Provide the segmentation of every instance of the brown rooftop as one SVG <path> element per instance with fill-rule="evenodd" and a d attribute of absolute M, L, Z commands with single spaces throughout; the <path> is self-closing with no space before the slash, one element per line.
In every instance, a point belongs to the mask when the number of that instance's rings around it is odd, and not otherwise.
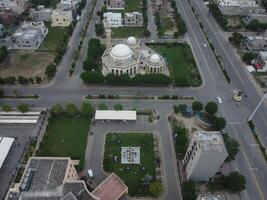
<path fill-rule="evenodd" d="M 97 197 L 101 200 L 117 200 L 124 195 L 128 193 L 128 188 L 120 178 L 116 174 L 112 173 L 92 192 L 93 195 Z"/>

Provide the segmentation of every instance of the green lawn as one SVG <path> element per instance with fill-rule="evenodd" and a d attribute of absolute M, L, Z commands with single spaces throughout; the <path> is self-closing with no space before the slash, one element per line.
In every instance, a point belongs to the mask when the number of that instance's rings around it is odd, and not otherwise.
<path fill-rule="evenodd" d="M 142 185 L 142 178 L 147 174 L 151 175 L 155 180 L 155 162 L 153 146 L 153 135 L 148 133 L 109 133 L 106 137 L 105 151 L 103 165 L 104 163 L 104 170 L 110 172 L 114 172 L 121 177 L 129 189 L 129 194 L 132 196 L 143 196 L 147 195 L 147 188 Z M 140 146 L 140 151 L 141 155 L 140 156 L 141 164 L 130 164 L 132 165 L 125 164 L 121 164 L 121 147 L 128 147 L 126 146 L 136 147 Z M 114 156 L 118 156 L 118 162 L 114 162 Z M 146 170 L 142 172 L 141 167 L 145 166 Z M 126 170 L 127 165 L 132 169 Z M 121 143 L 117 142 L 120 141 Z"/>
<path fill-rule="evenodd" d="M 202 85 L 202 81 L 191 50 L 189 45 L 185 44 L 166 44 L 164 45 L 151 45 L 149 46 L 165 57 L 166 61 L 167 61 L 170 68 L 170 72 L 171 78 L 176 82 L 174 83 L 178 86 L 194 86 L 194 87 Z"/>
<path fill-rule="evenodd" d="M 87 135 L 88 135 L 90 119 L 87 117 L 80 116 L 75 118 L 69 116 L 61 115 L 59 116 L 55 116 L 50 118 L 46 133 L 44 137 L 40 147 L 37 153 L 38 156 L 65 156 L 70 157 L 74 159 L 80 159 L 80 164 L 77 170 L 82 170 L 84 161 L 85 152 L 87 141 Z"/>
<path fill-rule="evenodd" d="M 137 37 L 142 37 L 145 29 L 143 28 L 145 27 L 119 27 L 121 28 L 116 28 L 112 29 L 112 37 L 115 38 L 124 38 L 132 36 Z"/>
<path fill-rule="evenodd" d="M 50 0 L 49 3 L 49 7 L 56 8 L 56 5 L 61 2 L 59 1 L 61 0 Z"/>
<path fill-rule="evenodd" d="M 49 24 L 48 29 L 48 33 L 45 38 L 43 42 L 40 47 L 41 50 L 45 50 L 56 51 L 61 45 L 63 41 L 64 37 L 64 36 L 66 33 L 67 29 L 63 27 L 51 27 Z"/>
<path fill-rule="evenodd" d="M 126 0 L 125 3 L 126 4 L 125 11 L 126 12 L 141 11 L 140 0 Z"/>

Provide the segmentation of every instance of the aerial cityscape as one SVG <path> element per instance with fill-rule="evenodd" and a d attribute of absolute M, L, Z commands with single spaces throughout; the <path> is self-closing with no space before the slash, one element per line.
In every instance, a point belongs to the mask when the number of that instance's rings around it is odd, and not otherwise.
<path fill-rule="evenodd" d="M 267 13 L 267 0 L 45 0 L 0 0 L 0 199 L 7 200 L 129 200 L 134 199 L 187 200 L 267 200 Z"/>

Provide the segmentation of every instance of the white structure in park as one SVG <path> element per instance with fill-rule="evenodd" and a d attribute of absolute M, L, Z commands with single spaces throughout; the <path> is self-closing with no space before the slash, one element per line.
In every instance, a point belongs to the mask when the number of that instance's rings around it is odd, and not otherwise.
<path fill-rule="evenodd" d="M 12 145 L 14 141 L 14 138 L 6 137 L 0 137 L 0 170 L 7 156 Z"/>
<path fill-rule="evenodd" d="M 259 9 L 260 8 L 256 1 L 254 0 L 219 0 L 219 6 L 218 6 L 221 11 L 223 15 L 227 15 L 231 16 L 235 15 L 246 16 L 252 11 L 253 12 Z"/>
<path fill-rule="evenodd" d="M 163 57 L 150 48 L 146 46 L 141 44 L 140 40 L 134 37 L 130 37 L 124 40 L 120 43 L 112 47 L 111 40 L 111 33 L 109 29 L 106 31 L 107 35 L 107 48 L 102 57 L 102 74 L 105 76 L 111 73 L 118 75 L 128 74 L 130 77 L 134 77 L 137 74 L 146 74 L 150 73 L 153 74 L 164 73 L 168 75 L 168 71 Z"/>
<path fill-rule="evenodd" d="M 136 121 L 137 116 L 136 111 L 120 110 L 122 111 L 110 110 L 96 110 L 95 115 L 95 120 L 104 120 L 111 121 L 109 120 L 132 121 Z"/>
<path fill-rule="evenodd" d="M 187 179 L 198 181 L 207 181 L 214 176 L 217 171 L 223 163 L 226 158 L 227 158 L 228 154 L 227 150 L 224 144 L 224 141 L 220 132 L 210 132 L 198 131 L 193 134 L 189 146 L 183 161 L 184 166 Z"/>
<path fill-rule="evenodd" d="M 103 14 L 103 21 L 104 27 L 105 27 L 115 28 L 122 27 L 122 14 L 120 13 L 107 12 Z"/>
<path fill-rule="evenodd" d="M 124 164 L 140 164 L 140 147 L 122 147 L 121 152 L 121 163 Z"/>

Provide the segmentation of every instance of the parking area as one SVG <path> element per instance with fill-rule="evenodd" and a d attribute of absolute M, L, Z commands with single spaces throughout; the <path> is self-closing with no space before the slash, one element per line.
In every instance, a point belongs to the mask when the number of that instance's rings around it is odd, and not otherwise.
<path fill-rule="evenodd" d="M 11 137 L 15 138 L 15 140 L 3 165 L 1 169 L 0 170 L 0 199 L 3 199 L 9 187 L 9 186 L 14 178 L 18 169 L 19 169 L 19 162 L 25 151 L 27 147 L 28 142 L 29 142 L 31 137 L 35 137 L 37 132 L 38 131 L 34 131 L 36 126 L 38 125 L 35 124 L 0 124 L 0 136 L 7 137 Z"/>

